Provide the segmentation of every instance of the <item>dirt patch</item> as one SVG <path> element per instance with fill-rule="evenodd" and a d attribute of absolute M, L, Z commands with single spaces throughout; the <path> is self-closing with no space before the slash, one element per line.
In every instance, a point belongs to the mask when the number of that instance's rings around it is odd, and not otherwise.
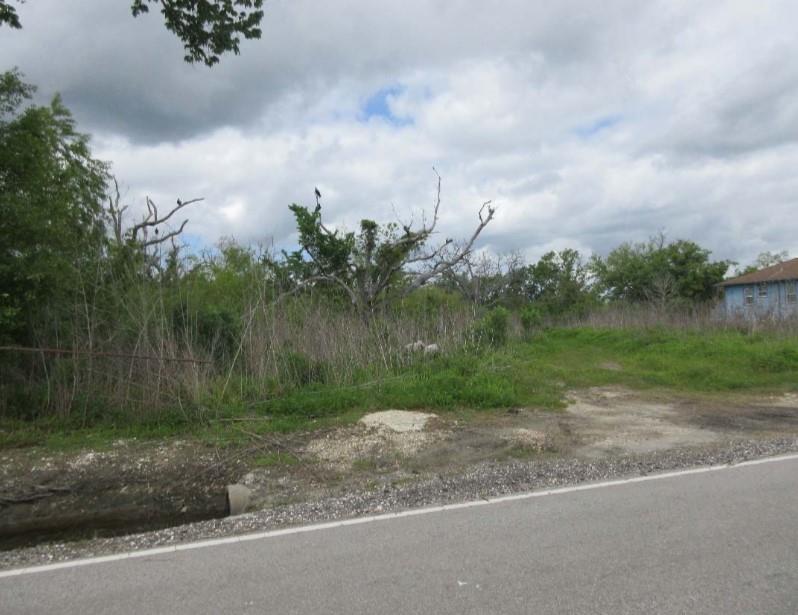
<path fill-rule="evenodd" d="M 359 422 L 367 427 L 378 428 L 384 428 L 398 433 L 415 432 L 423 431 L 425 426 L 430 419 L 435 419 L 437 415 L 419 412 L 399 410 L 388 410 L 368 414 L 361 418 Z"/>
<path fill-rule="evenodd" d="M 620 388 L 592 388 L 585 391 L 574 391 L 569 394 L 568 414 L 573 418 L 571 430 L 578 435 L 577 453 L 592 455 L 615 452 L 642 453 L 683 446 L 692 446 L 711 443 L 720 439 L 721 434 L 711 429 L 683 424 L 678 402 L 642 398 L 639 394 Z"/>
<path fill-rule="evenodd" d="M 765 437 L 775 437 L 798 432 L 798 396 L 794 392 L 781 395 L 770 395 L 754 397 L 749 395 L 741 398 L 711 402 L 704 401 L 689 403 L 685 414 L 690 424 L 706 429 L 713 429 L 740 436 L 745 436 L 752 433 Z"/>
<path fill-rule="evenodd" d="M 513 445 L 536 452 L 543 452 L 547 447 L 547 434 L 541 431 L 525 428 L 515 428 L 510 430 L 504 435 L 504 439 Z"/>
<path fill-rule="evenodd" d="M 192 441 L 147 442 L 118 441 L 106 449 L 55 454 L 32 449 L 0 450 L 0 549 L 56 538 L 60 540 L 131 533 L 223 514 L 225 485 L 240 482 L 253 490 L 253 509 L 272 510 L 365 490 L 387 490 L 448 473 L 466 472 L 482 463 L 583 458 L 591 463 L 642 454 L 676 454 L 673 449 L 712 447 L 722 442 L 785 437 L 798 434 L 798 395 L 742 396 L 690 396 L 656 392 L 636 392 L 616 386 L 570 392 L 568 408 L 559 412 L 517 407 L 507 411 L 432 414 L 400 411 L 375 412 L 356 425 L 307 433 L 275 434 L 241 432 L 251 439 L 223 449 Z"/>
<path fill-rule="evenodd" d="M 779 396 L 770 396 L 765 404 L 766 405 L 776 407 L 798 409 L 798 393 L 786 393 Z"/>

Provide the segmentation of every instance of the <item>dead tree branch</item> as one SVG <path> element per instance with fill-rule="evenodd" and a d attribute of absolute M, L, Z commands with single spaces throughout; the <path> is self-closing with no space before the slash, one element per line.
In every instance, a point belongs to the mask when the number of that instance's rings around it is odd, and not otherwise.
<path fill-rule="evenodd" d="M 160 216 L 157 205 L 148 195 L 146 198 L 147 213 L 143 219 L 125 230 L 123 219 L 125 213 L 128 209 L 128 205 L 120 206 L 121 199 L 118 182 L 113 178 L 114 192 L 108 196 L 108 212 L 111 219 L 114 238 L 119 246 L 128 242 L 139 243 L 145 248 L 164 243 L 171 240 L 182 233 L 188 221 L 187 219 L 182 222 L 178 229 L 161 234 L 158 227 L 166 223 L 178 212 L 190 205 L 203 201 L 205 198 L 195 198 L 184 201 L 178 198 L 175 206 L 168 211 L 166 215 Z M 153 229 L 155 233 L 155 238 L 149 238 L 149 229 Z"/>
<path fill-rule="evenodd" d="M 447 239 L 440 245 L 425 252 L 425 247 L 436 231 L 441 207 L 441 176 L 433 166 L 437 181 L 431 219 L 423 215 L 420 225 L 414 229 L 411 224 L 393 223 L 381 225 L 372 220 L 361 220 L 359 233 L 344 233 L 328 228 L 321 219 L 321 206 L 318 192 L 316 207 L 313 211 L 298 205 L 290 206 L 297 220 L 300 250 L 293 255 L 297 260 L 304 259 L 309 265 L 304 288 L 310 282 L 327 281 L 341 288 L 349 297 L 360 313 L 367 317 L 389 296 L 388 289 L 395 288 L 398 294 L 408 294 L 432 279 L 451 269 L 470 254 L 478 237 L 493 218 L 496 210 L 489 201 L 484 202 L 478 212 L 479 223 L 468 239 L 457 248 L 451 239 Z"/>
<path fill-rule="evenodd" d="M 420 262 L 432 265 L 427 270 L 415 274 L 406 292 L 412 292 L 430 280 L 453 268 L 471 253 L 476 240 L 484 229 L 495 216 L 496 208 L 492 206 L 492 201 L 487 201 L 482 204 L 478 213 L 479 223 L 469 239 L 460 247 L 447 257 L 442 258 L 443 248 L 451 244 L 451 240 L 447 240 L 440 248 L 425 256 L 414 257 L 413 262 Z"/>

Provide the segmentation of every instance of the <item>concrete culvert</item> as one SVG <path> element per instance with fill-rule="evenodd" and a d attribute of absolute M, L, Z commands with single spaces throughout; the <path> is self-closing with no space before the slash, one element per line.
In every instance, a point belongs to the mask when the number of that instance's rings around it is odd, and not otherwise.
<path fill-rule="evenodd" d="M 240 484 L 232 484 L 227 486 L 227 493 L 226 514 L 229 516 L 239 515 L 245 512 L 250 502 L 251 494 L 251 490 Z"/>

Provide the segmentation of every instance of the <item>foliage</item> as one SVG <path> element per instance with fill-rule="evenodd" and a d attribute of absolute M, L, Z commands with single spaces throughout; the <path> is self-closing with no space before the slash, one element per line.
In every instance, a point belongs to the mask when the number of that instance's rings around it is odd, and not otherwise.
<path fill-rule="evenodd" d="M 184 60 L 190 63 L 201 62 L 209 66 L 218 63 L 221 55 L 227 52 L 240 53 L 239 47 L 242 35 L 245 39 L 260 39 L 262 32 L 260 26 L 264 13 L 262 9 L 263 0 L 132 0 L 131 9 L 132 15 L 136 17 L 149 12 L 149 4 L 156 3 L 160 5 L 166 28 L 175 34 L 184 45 L 185 53 Z M 6 0 L 0 0 L 0 25 L 5 24 L 12 28 L 20 29 L 21 25 L 16 9 Z M 20 4 L 25 0 L 17 0 Z"/>
<path fill-rule="evenodd" d="M 192 336 L 201 348 L 222 362 L 229 362 L 235 353 L 243 330 L 246 324 L 245 306 L 253 304 L 262 293 L 270 275 L 268 259 L 250 248 L 242 246 L 229 239 L 222 239 L 215 251 L 205 253 L 202 257 L 191 259 L 192 266 L 182 275 L 178 273 L 174 279 L 166 279 L 166 289 L 180 291 L 168 298 L 172 308 L 174 325 L 177 332 L 185 331 Z M 167 268 L 165 272 L 167 277 L 171 270 Z"/>
<path fill-rule="evenodd" d="M 0 25 L 5 24 L 14 29 L 21 29 L 21 24 L 15 9 L 7 0 L 0 0 Z M 24 0 L 17 0 L 18 4 L 24 2 Z"/>
<path fill-rule="evenodd" d="M 263 15 L 262 6 L 264 0 L 170 0 L 166 3 L 162 0 L 133 0 L 131 7 L 134 18 L 149 11 L 148 4 L 156 3 L 160 4 L 166 27 L 182 41 L 186 52 L 185 61 L 190 63 L 201 62 L 211 66 L 219 62 L 219 55 L 229 51 L 239 54 L 240 35 L 250 39 L 259 39 L 261 35 L 260 25 Z"/>
<path fill-rule="evenodd" d="M 693 332 L 662 328 L 551 328 L 539 333 L 529 342 L 512 342 L 501 348 L 480 353 L 461 352 L 411 364 L 377 380 L 365 373 L 353 384 L 344 386 L 308 378 L 305 385 L 288 388 L 252 406 L 231 400 L 215 416 L 255 418 L 264 415 L 268 417 L 258 429 L 265 431 L 301 430 L 356 420 L 365 412 L 388 408 L 433 409 L 437 411 L 482 410 L 524 407 L 556 410 L 564 407 L 565 392 L 574 388 L 614 385 L 643 389 L 706 394 L 722 392 L 795 390 L 798 373 L 798 354 L 793 337 L 714 330 Z M 192 433 L 233 437 L 234 423 L 209 422 L 206 415 L 197 410 L 192 414 L 175 413 L 171 419 L 122 415 L 97 417 L 94 424 L 84 425 L 42 419 L 23 423 L 0 418 L 0 446 L 42 444 L 56 446 L 68 441 L 84 446 L 88 438 L 106 442 L 133 434 L 153 436 Z M 613 369 L 602 367 L 610 362 L 620 367 Z"/>
<path fill-rule="evenodd" d="M 521 310 L 520 319 L 525 337 L 528 338 L 538 329 L 543 325 L 543 313 L 537 305 L 527 305 Z"/>
<path fill-rule="evenodd" d="M 710 251 L 702 248 L 692 241 L 679 240 L 666 244 L 662 236 L 637 244 L 625 243 L 612 251 L 606 258 L 594 257 L 589 265 L 596 280 L 598 289 L 610 299 L 638 302 L 650 301 L 664 306 L 675 301 L 707 301 L 716 296 L 716 284 L 722 281 L 731 261 L 710 261 Z"/>
<path fill-rule="evenodd" d="M 29 323 L 46 309 L 63 305 L 65 298 L 73 294 L 82 275 L 86 274 L 101 255 L 105 242 L 105 226 L 102 206 L 108 175 L 108 164 L 92 158 L 87 135 L 77 132 L 73 118 L 57 95 L 48 106 L 22 106 L 35 89 L 22 81 L 22 75 L 14 69 L 0 76 L 0 267 L 0 338 L 21 340 Z"/>
<path fill-rule="evenodd" d="M 589 272 L 578 251 L 566 248 L 558 253 L 553 251 L 548 252 L 536 263 L 527 267 L 525 283 L 527 297 L 537 305 L 546 315 L 556 318 L 583 314 L 597 302 L 590 285 Z"/>
<path fill-rule="evenodd" d="M 290 384 L 290 388 L 299 388 L 310 385 L 323 383 L 327 380 L 328 366 L 322 361 L 312 359 L 301 353 L 289 350 L 283 350 L 278 357 L 279 368 L 282 381 Z"/>
<path fill-rule="evenodd" d="M 320 205 L 312 211 L 294 203 L 290 208 L 296 220 L 301 250 L 289 255 L 290 262 L 304 265 L 303 282 L 325 282 L 344 292 L 356 309 L 363 314 L 371 313 L 385 294 L 402 280 L 402 268 L 414 250 L 418 249 L 425 238 L 417 235 L 407 228 L 400 234 L 397 224 L 379 225 L 371 220 L 361 220 L 359 235 L 352 232 L 330 231 L 322 223 Z M 303 251 L 309 258 L 308 263 L 303 260 Z"/>
<path fill-rule="evenodd" d="M 312 210 L 297 204 L 289 206 L 296 219 L 300 250 L 285 255 L 286 265 L 293 275 L 298 288 L 315 285 L 333 287 L 344 294 L 362 317 L 369 319 L 378 308 L 384 307 L 386 298 L 395 291 L 398 296 L 406 295 L 449 271 L 469 255 L 477 238 L 494 217 L 495 209 L 486 201 L 479 210 L 479 224 L 468 241 L 457 247 L 450 238 L 432 251 L 425 251 L 426 244 L 434 233 L 439 214 L 441 180 L 438 175 L 437 198 L 431 224 L 422 224 L 420 228 L 395 223 L 379 224 L 372 220 L 363 219 L 358 233 L 327 229 L 322 220 L 318 194 L 316 207 Z"/>
<path fill-rule="evenodd" d="M 754 272 L 764 268 L 779 264 L 790 259 L 789 253 L 786 249 L 780 252 L 774 252 L 766 251 L 759 254 L 754 262 L 742 269 L 737 268 L 736 275 L 742 275 Z"/>
<path fill-rule="evenodd" d="M 516 252 L 493 255 L 485 252 L 467 255 L 458 266 L 446 272 L 437 284 L 443 288 L 459 292 L 476 306 L 491 306 L 502 305 L 509 308 L 515 308 L 526 301 L 525 290 L 527 268 L 525 267 L 522 256 Z"/>
<path fill-rule="evenodd" d="M 507 341 L 508 337 L 509 321 L 510 312 L 505 308 L 500 306 L 490 310 L 481 320 L 476 327 L 475 336 L 479 343 L 495 347 L 503 346 Z"/>
<path fill-rule="evenodd" d="M 438 317 L 442 313 L 450 313 L 462 307 L 463 301 L 460 295 L 436 286 L 423 287 L 404 297 L 395 306 L 396 310 L 407 316 L 429 319 Z"/>

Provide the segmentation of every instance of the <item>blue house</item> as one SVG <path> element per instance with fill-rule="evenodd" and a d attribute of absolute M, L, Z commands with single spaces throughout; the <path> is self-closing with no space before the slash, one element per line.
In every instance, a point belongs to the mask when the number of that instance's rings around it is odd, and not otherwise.
<path fill-rule="evenodd" d="M 798 257 L 754 272 L 726 280 L 718 285 L 724 289 L 723 306 L 727 317 L 754 318 L 768 317 L 775 318 L 798 317 Z"/>

